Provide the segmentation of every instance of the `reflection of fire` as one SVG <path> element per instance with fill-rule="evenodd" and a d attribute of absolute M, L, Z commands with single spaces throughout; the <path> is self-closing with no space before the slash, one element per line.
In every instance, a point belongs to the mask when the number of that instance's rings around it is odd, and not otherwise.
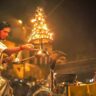
<path fill-rule="evenodd" d="M 25 64 L 25 71 L 28 72 L 32 69 L 31 68 L 30 66 L 26 66 Z"/>
<path fill-rule="evenodd" d="M 42 79 L 43 77 L 43 75 L 41 69 L 37 66 L 33 64 L 29 64 L 27 63 L 25 64 L 17 64 L 19 65 L 15 64 L 13 66 L 13 70 L 16 75 L 16 77 L 20 78 L 21 79 L 32 76 L 33 77 L 35 77 L 37 79 Z"/>

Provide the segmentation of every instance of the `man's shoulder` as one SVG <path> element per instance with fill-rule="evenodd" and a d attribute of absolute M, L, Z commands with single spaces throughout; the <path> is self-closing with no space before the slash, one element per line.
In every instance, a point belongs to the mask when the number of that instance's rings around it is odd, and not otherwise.
<path fill-rule="evenodd" d="M 5 44 L 0 41 L 0 49 L 2 45 L 2 47 L 7 47 Z"/>
<path fill-rule="evenodd" d="M 3 41 L 3 45 L 4 43 L 8 48 L 12 48 L 16 46 L 17 45 L 13 42 L 8 40 L 4 40 L 6 41 Z"/>
<path fill-rule="evenodd" d="M 2 51 L 6 49 L 8 47 L 6 45 L 1 42 L 0 43 L 0 51 Z"/>

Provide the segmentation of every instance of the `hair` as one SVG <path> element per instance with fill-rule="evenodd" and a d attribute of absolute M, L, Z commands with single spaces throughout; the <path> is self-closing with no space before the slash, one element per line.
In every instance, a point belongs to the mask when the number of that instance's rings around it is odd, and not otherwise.
<path fill-rule="evenodd" d="M 11 27 L 9 23 L 5 21 L 1 21 L 3 22 L 0 22 L 0 30 L 1 30 L 6 27 Z"/>

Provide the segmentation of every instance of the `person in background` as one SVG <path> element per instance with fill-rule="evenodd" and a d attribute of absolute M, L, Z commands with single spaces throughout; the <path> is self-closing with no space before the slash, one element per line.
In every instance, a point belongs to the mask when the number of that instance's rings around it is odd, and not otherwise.
<path fill-rule="evenodd" d="M 96 72 L 94 72 L 93 81 L 95 84 L 96 82 Z"/>
<path fill-rule="evenodd" d="M 31 44 L 20 45 L 20 46 L 12 48 L 8 48 L 5 44 L 4 45 L 2 41 L 6 39 L 8 36 L 11 30 L 11 27 L 9 23 L 5 21 L 1 21 L 3 22 L 0 22 L 0 96 L 12 96 L 13 95 L 12 91 L 13 91 L 9 83 L 9 81 L 4 78 L 1 73 L 2 71 L 3 69 L 4 71 L 4 64 L 5 66 L 7 62 L 7 67 L 9 63 L 8 62 L 12 61 L 12 59 L 11 55 L 14 53 L 16 53 L 22 50 L 26 50 L 24 49 L 29 50 L 34 50 L 34 46 Z M 5 53 L 6 55 L 7 56 L 4 55 Z"/>

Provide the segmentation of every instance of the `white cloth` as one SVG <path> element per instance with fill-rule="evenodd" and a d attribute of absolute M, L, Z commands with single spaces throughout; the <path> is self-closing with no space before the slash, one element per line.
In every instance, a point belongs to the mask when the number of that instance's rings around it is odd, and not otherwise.
<path fill-rule="evenodd" d="M 7 49 L 7 46 L 1 42 L 0 43 L 0 56 L 2 52 L 6 49 Z"/>
<path fill-rule="evenodd" d="M 6 49 L 7 49 L 7 46 L 1 42 L 0 43 L 0 70 L 4 69 L 3 68 L 2 63 L 3 56 L 2 52 Z"/>
<path fill-rule="evenodd" d="M 11 87 L 10 86 L 9 81 L 4 78 L 1 76 L 0 77 L 0 96 L 12 96 L 12 91 L 13 91 Z M 2 52 L 8 47 L 1 42 L 0 43 L 0 65 L 2 65 Z"/>
<path fill-rule="evenodd" d="M 0 96 L 13 96 L 12 93 L 13 95 L 13 90 L 10 86 L 9 81 L 5 79 L 1 76 L 0 77 Z"/>

